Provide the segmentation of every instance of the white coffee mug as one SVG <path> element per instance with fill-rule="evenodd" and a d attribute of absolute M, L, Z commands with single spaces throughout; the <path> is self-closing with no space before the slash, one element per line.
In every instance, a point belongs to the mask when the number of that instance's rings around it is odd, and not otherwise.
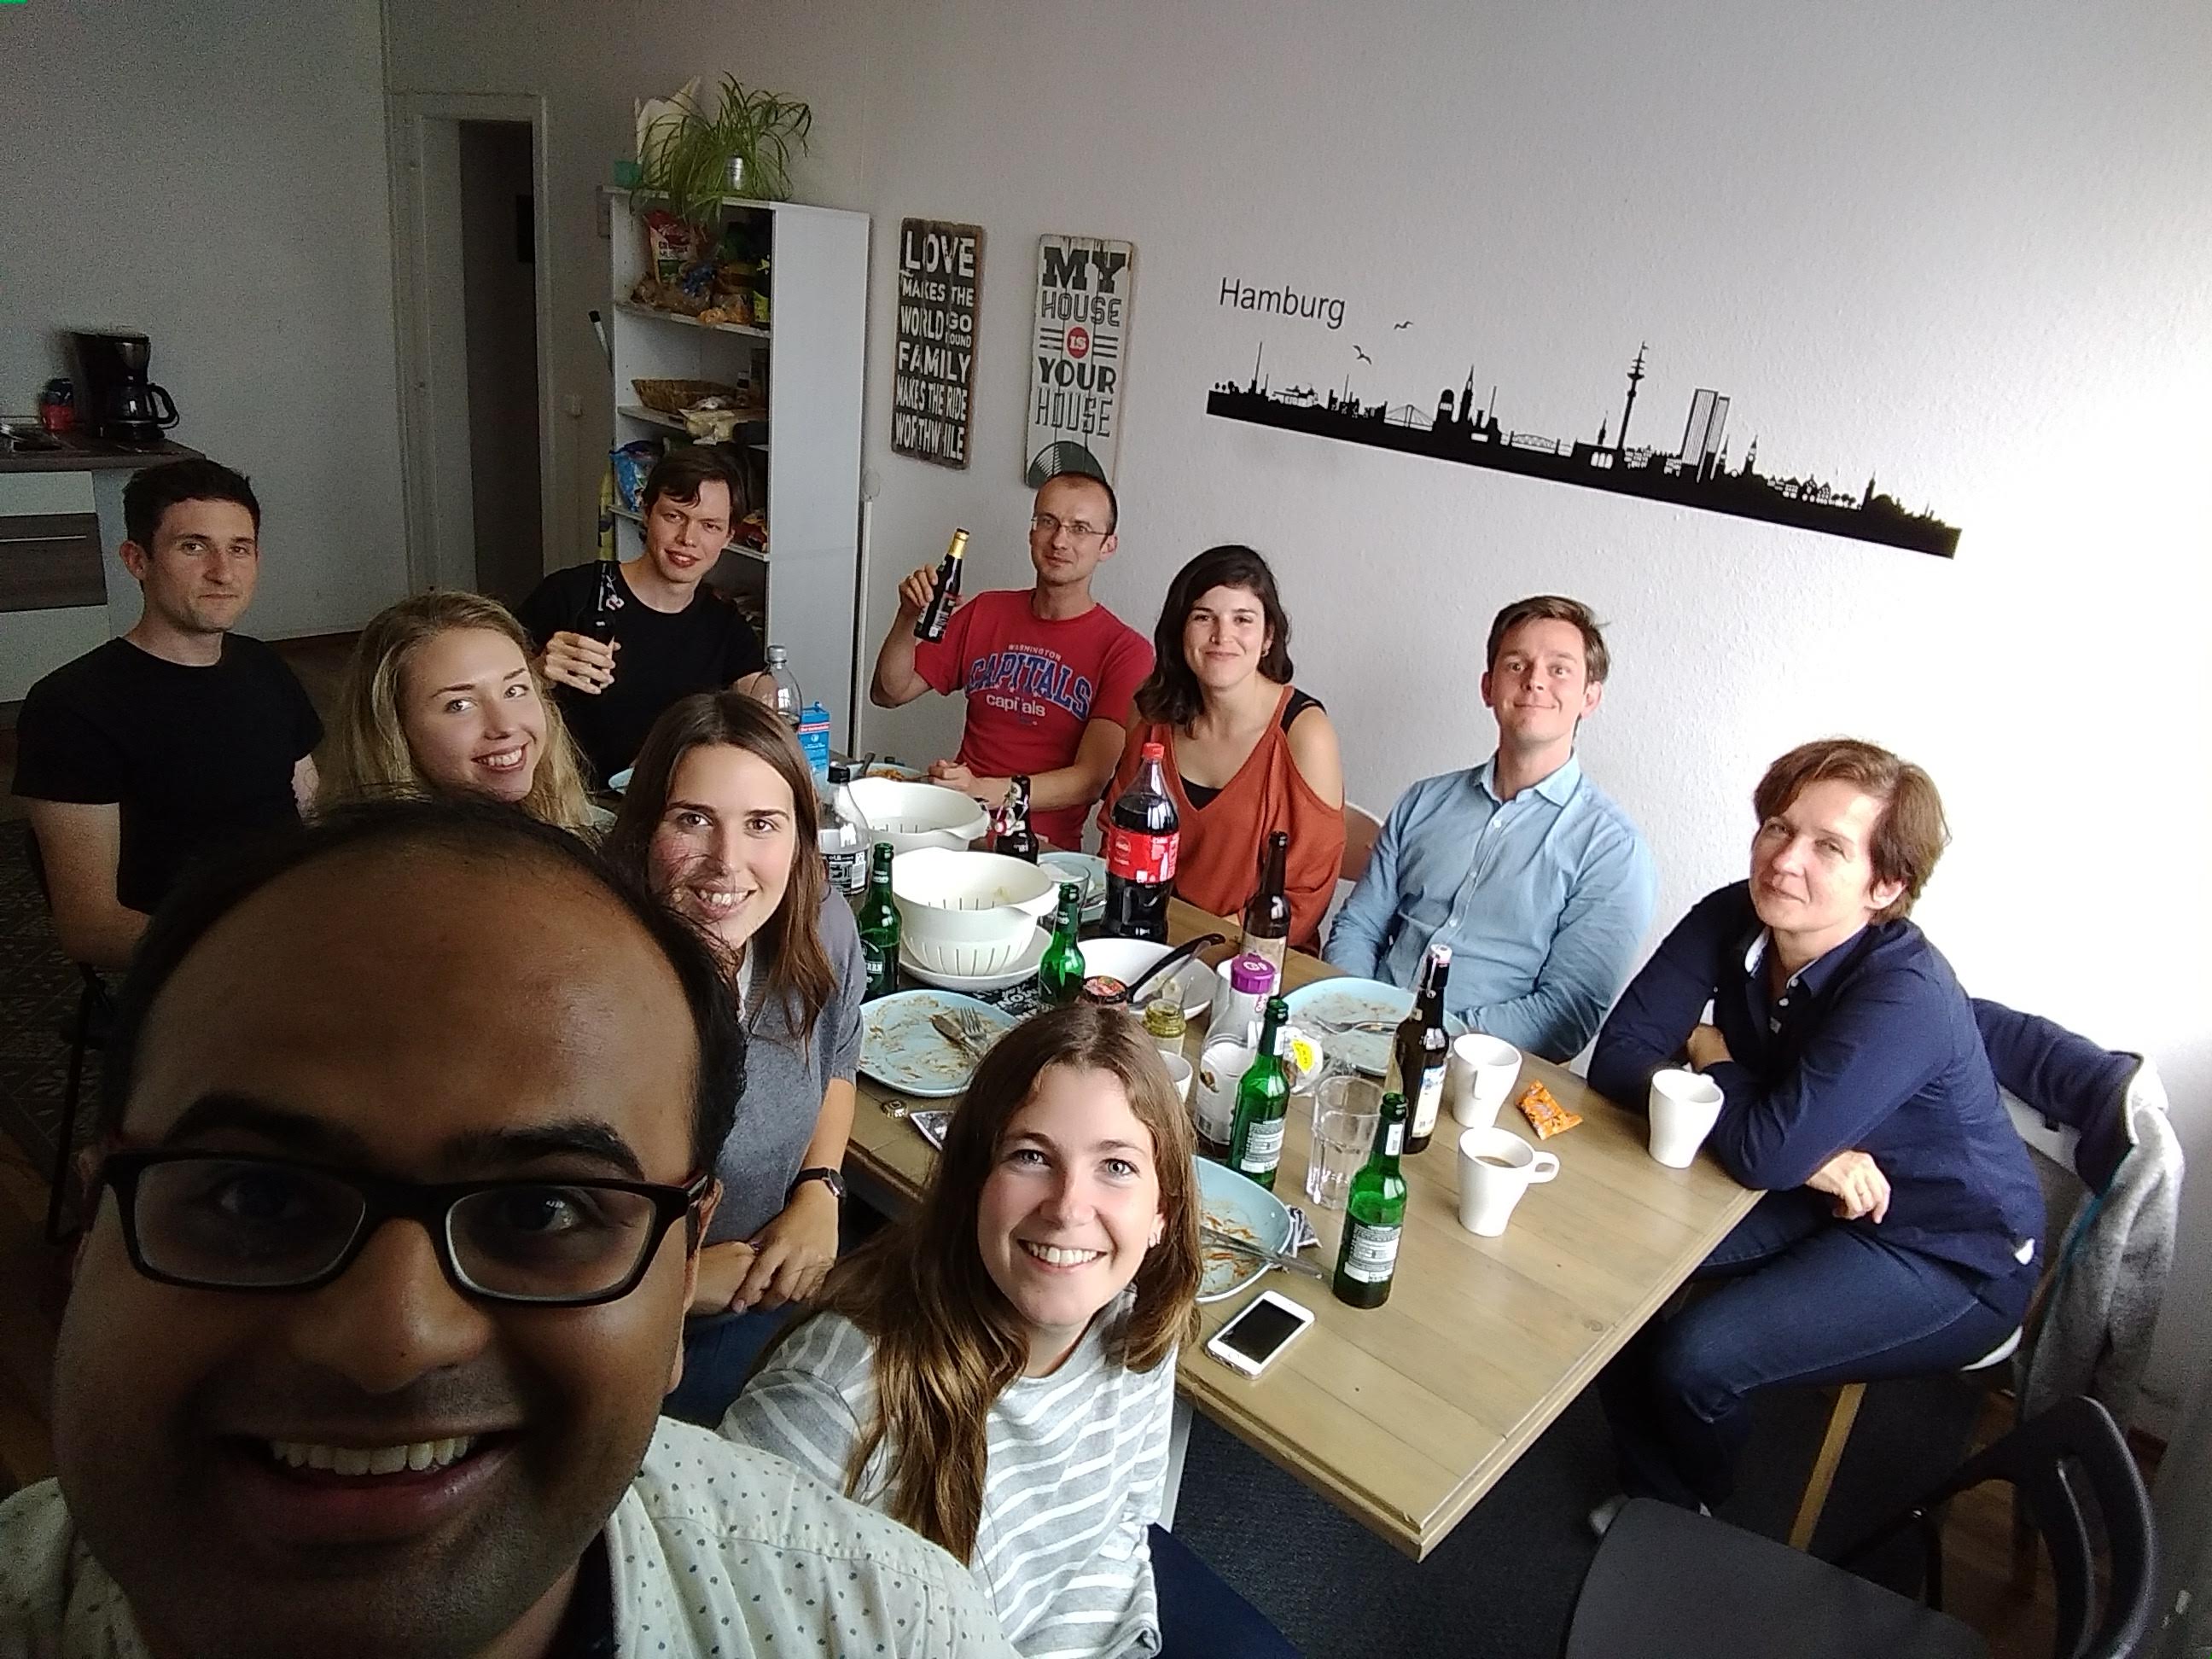
<path fill-rule="evenodd" d="M 1686 1168 L 1692 1163 L 1702 1143 L 1716 1124 L 1723 1103 L 1723 1092 L 1713 1079 L 1689 1070 L 1667 1068 L 1654 1073 L 1648 1097 L 1650 1152 L 1655 1159 L 1669 1167 Z"/>
<path fill-rule="evenodd" d="M 1205 1046 L 1195 1080 L 1194 1115 L 1200 1134 L 1215 1144 L 1226 1144 L 1231 1139 L 1239 1086 L 1257 1051 L 1251 1046 L 1223 1041 Z"/>
<path fill-rule="evenodd" d="M 1189 1060 L 1182 1055 L 1164 1055 L 1163 1060 L 1170 1078 L 1176 1086 L 1179 1097 L 1188 1103 L 1190 1099 L 1194 1079 L 1194 1069 Z"/>
<path fill-rule="evenodd" d="M 1454 1040 L 1449 1049 L 1444 1085 L 1444 1099 L 1455 1119 L 1465 1127 L 1492 1127 L 1519 1073 L 1522 1054 L 1508 1042 L 1480 1033 L 1468 1032 Z"/>
<path fill-rule="evenodd" d="M 1459 1214 L 1462 1225 L 1480 1237 L 1502 1236 L 1513 1209 L 1528 1186 L 1553 1180 L 1560 1169 L 1556 1154 L 1534 1149 L 1510 1131 L 1493 1127 L 1466 1129 L 1458 1142 Z"/>

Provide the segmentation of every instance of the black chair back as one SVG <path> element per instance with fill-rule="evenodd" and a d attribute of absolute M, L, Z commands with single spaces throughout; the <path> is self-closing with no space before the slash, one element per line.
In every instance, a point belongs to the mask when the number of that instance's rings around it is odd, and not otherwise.
<path fill-rule="evenodd" d="M 1930 1547 L 1929 1589 L 1940 1604 L 1941 1557 L 1936 1527 L 1940 1507 L 1957 1494 L 1996 1479 L 2012 1482 L 2045 1547 L 2052 1569 L 2057 1615 L 2053 1659 L 2130 1659 L 2140 1651 L 2154 1618 L 2156 1547 L 2149 1497 L 2120 1429 L 2103 1406 L 2084 1396 L 2062 1401 L 1974 1455 L 1910 1511 L 1844 1553 L 1838 1563 L 1845 1565 L 1907 1526 L 1918 1525 Z M 2111 1570 L 2100 1617 L 2095 1555 L 2100 1532 Z M 2094 1513 L 2084 1510 L 2083 1497 L 2091 1499 Z"/>

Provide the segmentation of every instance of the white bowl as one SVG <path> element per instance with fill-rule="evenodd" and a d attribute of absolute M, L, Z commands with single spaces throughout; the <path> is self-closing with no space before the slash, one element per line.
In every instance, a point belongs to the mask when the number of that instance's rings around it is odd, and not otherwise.
<path fill-rule="evenodd" d="M 989 815 L 977 802 L 962 792 L 932 783 L 906 781 L 870 775 L 854 780 L 848 787 L 877 839 L 890 842 L 898 854 L 925 848 L 961 849 L 989 830 Z"/>
<path fill-rule="evenodd" d="M 892 891 L 902 917 L 902 941 L 924 966 L 939 973 L 967 976 L 992 975 L 1010 965 L 1030 942 L 1039 920 L 1052 910 L 1058 892 L 1055 873 L 1019 860 L 995 854 L 927 848 L 895 855 L 892 865 Z"/>
<path fill-rule="evenodd" d="M 1079 946 L 1086 977 L 1103 975 L 1132 985 L 1147 969 L 1170 953 L 1173 947 L 1155 942 L 1125 939 L 1101 939 L 1081 943 Z M 1194 957 L 1170 971 L 1166 979 L 1145 987 L 1139 1000 L 1148 1002 L 1171 984 L 1179 988 L 1186 1018 L 1202 1016 L 1210 1007 L 1220 980 L 1212 968 Z"/>

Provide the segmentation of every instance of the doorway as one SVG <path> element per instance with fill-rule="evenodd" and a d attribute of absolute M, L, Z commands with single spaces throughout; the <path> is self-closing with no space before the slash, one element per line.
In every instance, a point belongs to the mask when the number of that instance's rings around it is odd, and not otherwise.
<path fill-rule="evenodd" d="M 545 143 L 544 102 L 538 97 L 398 93 L 392 96 L 394 246 L 410 586 L 471 588 L 517 605 L 548 568 L 552 476 L 548 330 L 550 265 L 544 212 Z"/>
<path fill-rule="evenodd" d="M 538 459 L 539 438 L 532 128 L 526 122 L 466 120 L 458 123 L 467 411 L 476 589 L 515 606 L 537 586 L 544 562 Z"/>

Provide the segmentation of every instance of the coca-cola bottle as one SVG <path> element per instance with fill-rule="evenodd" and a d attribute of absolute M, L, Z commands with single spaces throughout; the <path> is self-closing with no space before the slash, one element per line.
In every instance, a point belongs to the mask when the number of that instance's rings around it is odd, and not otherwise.
<path fill-rule="evenodd" d="M 1166 942 L 1168 908 L 1179 848 L 1179 815 L 1165 784 L 1164 744 L 1148 741 L 1140 747 L 1140 764 L 1132 783 L 1112 805 L 1105 848 L 1107 878 L 1103 929 L 1106 935 Z"/>

